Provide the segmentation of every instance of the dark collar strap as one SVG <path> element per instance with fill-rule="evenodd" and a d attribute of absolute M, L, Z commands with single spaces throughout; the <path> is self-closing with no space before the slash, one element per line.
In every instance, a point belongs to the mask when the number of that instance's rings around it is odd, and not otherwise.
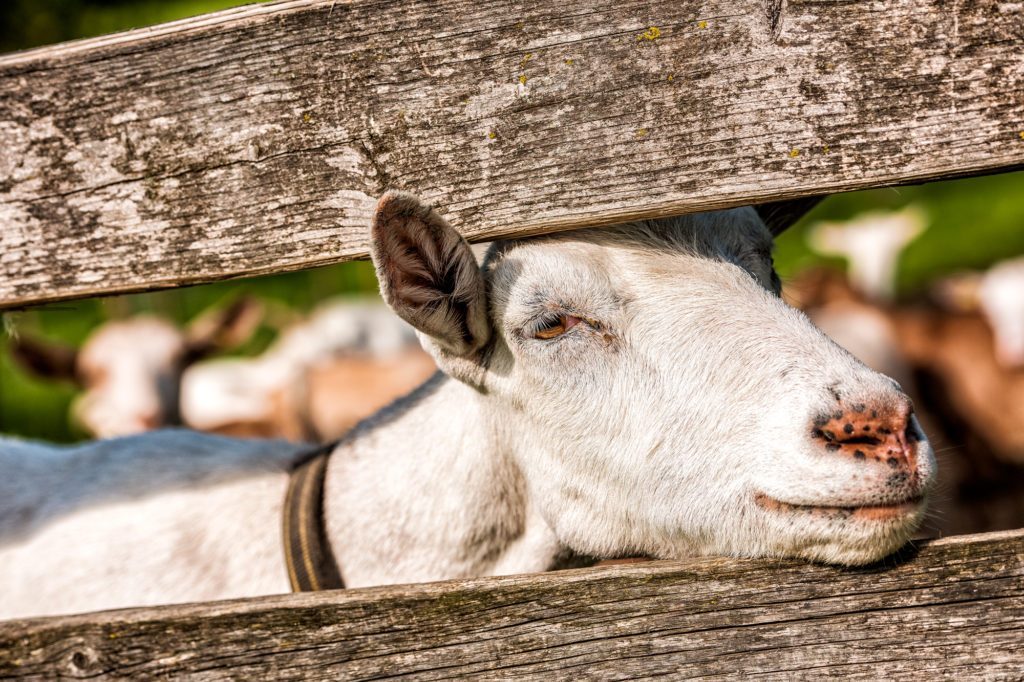
<path fill-rule="evenodd" d="M 345 588 L 339 570 L 326 535 L 323 504 L 325 475 L 329 456 L 336 444 L 331 443 L 307 454 L 296 463 L 291 473 L 285 500 L 283 518 L 283 536 L 285 555 L 290 584 L 293 592 Z"/>

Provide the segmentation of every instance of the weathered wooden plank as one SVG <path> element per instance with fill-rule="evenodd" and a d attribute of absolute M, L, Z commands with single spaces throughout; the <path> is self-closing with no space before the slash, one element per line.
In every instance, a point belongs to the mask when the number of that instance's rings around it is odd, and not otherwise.
<path fill-rule="evenodd" d="M 639 564 L 541 574 L 109 612 L 68 617 L 0 623 L 0 677 L 20 679 L 129 675 L 137 680 L 165 677 L 267 679 L 362 679 L 408 675 L 426 679 L 471 675 L 489 679 L 581 677 L 611 679 L 665 675 L 676 677 L 727 677 L 891 679 L 922 678 L 1011 679 L 1024 669 L 1024 530 L 924 542 L 916 556 L 865 569 L 845 570 L 802 563 L 717 559 Z"/>
<path fill-rule="evenodd" d="M 866 187 L 1014 168 L 1024 163 L 1024 7 L 1000 0 L 863 2 L 696 0 L 654 4 L 641 0 L 599 0 L 580 6 L 555 0 L 512 2 L 505 0 L 306 0 L 251 7 L 144 30 L 0 57 L 0 307 L 190 283 L 326 264 L 364 255 L 368 210 L 386 187 L 413 190 L 442 206 L 459 229 L 478 240 Z"/>

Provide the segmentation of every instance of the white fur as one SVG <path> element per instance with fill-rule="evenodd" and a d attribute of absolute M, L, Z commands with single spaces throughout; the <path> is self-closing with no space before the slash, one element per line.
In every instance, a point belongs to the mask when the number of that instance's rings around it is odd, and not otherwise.
<path fill-rule="evenodd" d="M 90 335 L 78 355 L 78 370 L 85 389 L 74 405 L 75 418 L 95 437 L 104 438 L 140 433 L 171 423 L 177 402 L 180 373 L 187 346 L 185 335 L 169 322 L 155 317 L 139 316 L 131 319 L 107 323 Z"/>
<path fill-rule="evenodd" d="M 892 298 L 895 286 L 896 267 L 902 250 L 926 228 L 926 217 L 922 210 L 915 206 L 909 206 L 897 212 L 868 212 L 844 223 L 828 222 L 818 224 L 810 234 L 809 239 L 811 246 L 820 253 L 844 257 L 848 260 L 849 278 L 854 287 L 870 298 L 877 300 L 888 300 Z"/>
<path fill-rule="evenodd" d="M 267 351 L 257 358 L 234 358 L 213 360 L 195 364 L 183 373 L 181 389 L 181 414 L 185 425 L 201 430 L 213 431 L 240 424 L 272 424 L 282 406 L 281 396 L 291 387 L 300 387 L 304 373 L 336 356 L 357 352 L 373 358 L 395 356 L 417 343 L 414 331 L 377 300 L 356 300 L 344 298 L 321 304 L 308 319 L 288 329 Z"/>
<path fill-rule="evenodd" d="M 805 311 L 815 325 L 866 365 L 896 380 L 902 385 L 908 385 L 912 377 L 912 372 L 905 357 L 899 350 L 899 343 L 889 317 L 884 310 L 867 302 L 853 301 L 840 301 Z"/>
<path fill-rule="evenodd" d="M 980 286 L 979 297 L 980 306 L 993 330 L 995 339 L 997 357 L 1003 366 L 1009 368 L 1016 368 L 1024 366 L 1024 257 L 1002 262 L 994 266 L 983 275 Z"/>
<path fill-rule="evenodd" d="M 280 545 L 280 516 L 287 477 L 285 469 L 300 447 L 277 441 L 239 441 L 182 430 L 168 430 L 62 448 L 0 438 L 0 567 L 0 618 L 85 611 L 116 607 L 248 596 L 288 591 Z"/>
<path fill-rule="evenodd" d="M 466 245 L 439 217 L 406 195 L 383 200 L 374 227 L 374 257 L 387 301 L 421 330 L 423 342 L 444 371 L 408 397 L 357 428 L 334 450 L 327 473 L 325 512 L 328 534 L 348 587 L 540 570 L 572 564 L 577 555 L 678 557 L 696 553 L 802 557 L 851 564 L 873 562 L 908 540 L 924 510 L 888 521 L 772 511 L 757 504 L 759 493 L 793 505 L 887 505 L 928 490 L 935 466 L 927 441 L 917 442 L 918 483 L 894 485 L 886 469 L 827 453 L 810 438 L 813 418 L 836 407 L 836 391 L 848 402 L 905 404 L 895 382 L 862 366 L 773 292 L 769 234 L 752 209 L 744 209 L 496 244 L 480 277 Z M 285 462 L 295 455 L 294 446 L 173 431 L 64 449 L 0 442 L 0 617 L 279 592 L 287 588 L 279 534 Z M 561 309 L 586 320 L 555 340 L 541 341 L 531 334 L 538 316 Z"/>

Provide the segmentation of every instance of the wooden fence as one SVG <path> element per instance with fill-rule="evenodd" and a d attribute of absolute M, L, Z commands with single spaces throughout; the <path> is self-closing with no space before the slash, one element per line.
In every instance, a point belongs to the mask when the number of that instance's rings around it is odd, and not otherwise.
<path fill-rule="evenodd" d="M 582 5 L 553 0 L 513 3 L 503 0 L 297 0 L 254 6 L 157 27 L 0 57 L 0 308 L 82 296 L 142 290 L 320 265 L 365 255 L 368 214 L 384 188 L 409 189 L 438 204 L 456 227 L 475 240 L 1007 169 L 1024 163 L 1024 8 L 1003 0 L 854 2 L 758 0 L 593 0 Z"/>
<path fill-rule="evenodd" d="M 137 31 L 0 56 L 0 309 L 309 267 L 364 256 L 370 209 L 385 188 L 411 189 L 437 204 L 464 235 L 477 240 L 1024 167 L 1024 7 L 1017 2 L 916 0 L 853 3 L 804 0 L 595 0 L 584 5 L 546 0 L 519 4 L 496 0 L 293 0 L 249 7 Z M 0 677 L 187 676 L 261 678 L 417 676 L 732 676 L 1013 678 L 1024 669 L 1024 531 L 927 542 L 917 554 L 867 569 L 843 570 L 800 563 L 713 559 L 113 612 L 0 624 Z"/>
<path fill-rule="evenodd" d="M 272 597 L 240 601 L 126 610 L 60 618 L 0 623 L 0 677 L 18 679 L 77 677 L 288 679 L 376 679 L 406 675 L 425 680 L 470 675 L 490 679 L 534 679 L 655 677 L 722 677 L 904 679 L 1020 679 L 1024 663 L 1024 530 L 995 534 L 956 537 L 921 545 L 918 552 L 871 568 L 845 570 L 794 562 L 711 559 L 586 569 L 543 574 Z"/>

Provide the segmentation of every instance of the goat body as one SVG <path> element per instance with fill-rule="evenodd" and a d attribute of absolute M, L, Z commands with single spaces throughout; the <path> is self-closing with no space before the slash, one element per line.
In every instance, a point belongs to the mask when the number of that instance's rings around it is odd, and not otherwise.
<path fill-rule="evenodd" d="M 382 197 L 372 228 L 372 254 L 384 299 L 416 332 L 441 371 L 415 391 L 358 426 L 333 450 L 325 477 L 325 530 L 348 587 L 543 570 L 576 564 L 584 557 L 650 556 L 667 558 L 698 554 L 800 557 L 852 565 L 875 561 L 906 543 L 922 520 L 935 469 L 933 454 L 906 398 L 891 379 L 866 368 L 781 300 L 770 257 L 771 234 L 751 208 L 495 243 L 481 269 L 467 243 L 435 211 L 407 194 Z M 0 617 L 281 592 L 288 588 L 279 530 L 287 467 L 299 446 L 173 431 L 64 449 L 1 442 L 4 493 L 0 501 Z"/>

